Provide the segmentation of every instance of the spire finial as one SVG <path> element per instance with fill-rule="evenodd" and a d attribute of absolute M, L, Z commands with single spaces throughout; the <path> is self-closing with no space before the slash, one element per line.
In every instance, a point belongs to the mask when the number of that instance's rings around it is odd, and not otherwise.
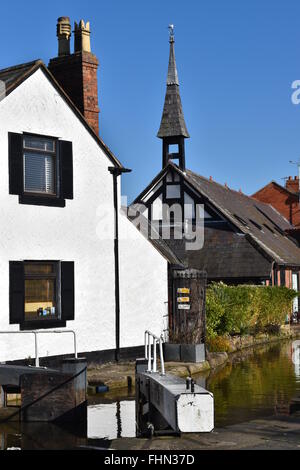
<path fill-rule="evenodd" d="M 169 32 L 169 40 L 170 44 L 172 42 L 174 42 L 174 26 L 173 24 L 169 24 L 168 26 Z"/>
<path fill-rule="evenodd" d="M 187 139 L 189 136 L 184 119 L 179 91 L 179 83 L 174 50 L 174 25 L 170 23 L 168 27 L 169 31 L 169 39 L 170 45 L 169 60 L 167 78 L 167 88 L 163 113 L 159 130 L 157 136 L 160 138 L 167 138 L 180 136 Z"/>
<path fill-rule="evenodd" d="M 170 23 L 168 27 L 169 31 L 169 37 L 170 49 L 169 62 L 167 80 L 167 85 L 171 85 L 174 84 L 179 85 L 178 77 L 175 58 L 174 45 L 175 40 L 174 39 L 174 25 Z"/>

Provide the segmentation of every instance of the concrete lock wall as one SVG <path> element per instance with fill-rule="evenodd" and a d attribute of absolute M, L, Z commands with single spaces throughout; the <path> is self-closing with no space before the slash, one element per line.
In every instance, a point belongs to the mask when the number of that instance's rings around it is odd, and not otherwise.
<path fill-rule="evenodd" d="M 0 330 L 19 331 L 19 325 L 9 325 L 9 261 L 29 259 L 36 260 L 54 260 L 75 261 L 75 321 L 67 321 L 67 327 L 76 330 L 79 352 L 106 350 L 115 348 L 115 300 L 113 188 L 112 178 L 107 169 L 112 164 L 64 100 L 58 93 L 41 70 L 36 71 L 0 103 L 0 259 Z M 8 185 L 8 132 L 25 132 L 58 137 L 73 143 L 74 200 L 66 200 L 66 208 L 61 208 L 19 204 L 17 195 L 10 195 Z M 167 263 L 145 239 L 133 244 L 123 243 L 121 252 L 122 272 L 121 292 L 123 314 L 128 316 L 128 333 L 122 329 L 122 346 L 139 345 L 143 343 L 142 331 L 149 327 L 148 320 L 156 310 L 155 319 L 151 326 L 157 331 L 161 327 L 163 302 L 167 299 Z M 0 361 L 34 357 L 34 342 L 30 335 L 0 336 Z M 40 356 L 44 356 L 71 353 L 73 349 L 72 335 L 45 335 L 39 337 Z M 129 294 L 128 283 L 133 290 L 137 284 L 143 299 L 143 312 L 141 315 L 137 299 Z M 147 313 L 146 306 L 159 282 L 166 287 L 158 291 L 155 306 Z M 122 227 L 131 224 L 127 219 L 122 221 Z M 123 318 L 123 326 L 127 320 Z"/>

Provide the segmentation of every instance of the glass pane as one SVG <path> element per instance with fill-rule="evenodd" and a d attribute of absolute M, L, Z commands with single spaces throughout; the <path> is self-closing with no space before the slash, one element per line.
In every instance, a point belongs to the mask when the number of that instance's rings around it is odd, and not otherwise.
<path fill-rule="evenodd" d="M 57 318 L 56 293 L 56 283 L 55 279 L 49 279 L 31 280 L 25 279 L 25 321 L 32 320 L 40 320 L 53 319 Z"/>
<path fill-rule="evenodd" d="M 180 185 L 167 185 L 166 190 L 166 198 L 170 199 L 171 198 L 180 198 Z"/>
<path fill-rule="evenodd" d="M 163 209 L 162 194 L 161 194 L 153 201 L 152 206 L 152 220 L 162 220 L 163 216 Z"/>
<path fill-rule="evenodd" d="M 173 176 L 171 172 L 169 172 L 166 177 L 166 181 L 169 182 L 173 182 Z"/>
<path fill-rule="evenodd" d="M 30 136 L 24 136 L 24 148 L 40 150 L 48 151 L 53 152 L 55 151 L 55 141 L 50 139 L 41 138 Z"/>
<path fill-rule="evenodd" d="M 187 219 L 195 219 L 195 209 L 194 200 L 186 193 L 184 193 L 184 218 Z"/>
<path fill-rule="evenodd" d="M 55 157 L 53 156 L 39 154 L 29 153 L 26 152 L 24 155 L 24 179 L 25 183 L 24 187 L 25 191 L 32 192 L 38 192 L 50 194 L 55 194 Z"/>
<path fill-rule="evenodd" d="M 46 264 L 30 263 L 26 263 L 24 267 L 25 274 L 34 274 L 32 275 L 39 274 L 53 274 L 54 272 L 54 265 L 52 264 Z"/>

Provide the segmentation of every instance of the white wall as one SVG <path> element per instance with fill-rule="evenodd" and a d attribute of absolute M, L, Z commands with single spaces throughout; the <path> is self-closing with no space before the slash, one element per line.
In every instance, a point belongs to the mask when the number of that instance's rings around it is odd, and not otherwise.
<path fill-rule="evenodd" d="M 121 347 L 127 347 L 131 345 L 141 345 L 144 341 L 144 333 L 146 328 L 155 334 L 159 336 L 167 325 L 167 320 L 165 316 L 167 312 L 168 289 L 167 274 L 167 262 L 133 225 L 125 215 L 121 215 L 119 220 L 120 232 L 119 250 L 120 268 L 120 289 L 121 317 L 120 321 L 121 327 L 120 341 Z"/>
<path fill-rule="evenodd" d="M 0 102 L 0 305 L 0 330 L 19 330 L 19 325 L 9 325 L 9 261 L 29 259 L 59 259 L 75 261 L 75 321 L 67 321 L 67 328 L 76 329 L 79 352 L 111 349 L 115 347 L 115 287 L 114 283 L 113 208 L 112 177 L 107 170 L 111 163 L 66 103 L 53 87 L 42 71 L 38 70 L 9 95 Z M 73 142 L 74 188 L 74 200 L 66 200 L 66 208 L 60 208 L 19 204 L 17 195 L 9 195 L 8 182 L 8 132 L 25 132 L 55 136 Z M 142 344 L 142 331 L 149 326 L 148 318 L 154 315 L 156 320 L 150 324 L 157 332 L 161 318 L 160 307 L 166 299 L 167 264 L 148 242 L 144 240 L 134 246 L 123 244 L 121 252 L 122 325 L 122 346 Z M 0 336 L 0 361 L 34 356 L 33 339 L 26 335 Z M 39 340 L 40 356 L 72 353 L 72 337 L 68 335 L 42 335 Z M 152 281 L 155 289 L 159 275 L 161 284 L 166 286 L 160 288 L 155 306 L 147 307 Z M 138 305 L 132 292 L 140 289 L 139 298 L 146 299 Z M 123 328 L 124 322 L 128 322 L 128 335 Z M 128 282 L 133 289 L 128 295 Z M 125 226 L 131 223 L 126 220 Z"/>

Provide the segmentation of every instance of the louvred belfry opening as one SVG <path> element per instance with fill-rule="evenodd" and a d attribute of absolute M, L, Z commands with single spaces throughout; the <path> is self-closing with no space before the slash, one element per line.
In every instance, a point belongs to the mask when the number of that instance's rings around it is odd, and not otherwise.
<path fill-rule="evenodd" d="M 50 71 L 76 106 L 84 116 L 89 124 L 98 136 L 99 132 L 99 113 L 98 100 L 97 71 L 99 63 L 97 57 L 91 52 L 90 39 L 90 23 L 82 20 L 77 24 L 75 21 L 74 34 L 74 53 L 70 54 L 70 47 L 71 27 L 69 17 L 59 17 L 57 24 L 58 50 L 58 56 L 50 60 L 48 67 Z"/>
<path fill-rule="evenodd" d="M 174 50 L 174 38 L 173 25 L 169 26 L 170 35 L 169 39 L 170 47 L 169 61 L 167 79 L 167 87 L 162 117 L 157 137 L 161 138 L 163 142 L 163 153 L 162 164 L 163 168 L 166 166 L 169 160 L 178 162 L 179 167 L 183 170 L 185 170 L 185 147 L 184 142 L 185 138 L 189 138 L 189 134 L 187 130 L 184 118 L 179 88 L 179 83 Z"/>

